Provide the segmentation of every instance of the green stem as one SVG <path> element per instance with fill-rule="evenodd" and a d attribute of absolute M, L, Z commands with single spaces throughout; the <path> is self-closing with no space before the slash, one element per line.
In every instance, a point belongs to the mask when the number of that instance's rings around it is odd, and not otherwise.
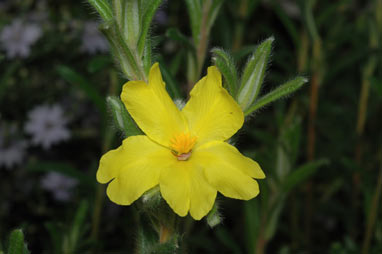
<path fill-rule="evenodd" d="M 97 185 L 96 194 L 94 208 L 93 216 L 93 220 L 91 234 L 91 239 L 97 241 L 99 234 L 99 230 L 101 219 L 102 209 L 104 201 L 105 195 L 105 185 L 99 184 Z M 107 126 L 105 130 L 102 148 L 102 154 L 106 153 L 110 149 L 114 134 L 114 132 Z M 112 69 L 110 72 L 110 81 L 109 94 L 115 94 L 117 89 L 118 80 L 116 72 Z M 103 120 L 106 122 L 106 119 Z"/>
<path fill-rule="evenodd" d="M 194 45 L 196 49 L 196 69 L 194 73 L 194 75 L 191 80 L 188 81 L 188 91 L 191 91 L 195 83 L 199 78 L 200 77 L 204 61 L 206 56 L 206 52 L 208 44 L 209 36 L 208 22 L 208 18 L 211 6 L 212 6 L 212 0 L 206 0 L 204 4 L 203 3 L 202 15 L 202 19 L 200 29 L 199 37 L 199 41 L 198 45 Z"/>
<path fill-rule="evenodd" d="M 367 113 L 367 107 L 369 95 L 370 85 L 370 80 L 374 73 L 377 66 L 377 55 L 371 55 L 368 60 L 362 71 L 362 77 L 361 90 L 359 100 L 359 107 L 358 111 L 356 127 L 357 141 L 355 148 L 355 152 L 354 156 L 357 163 L 359 165 L 361 164 L 363 151 L 363 145 L 362 138 L 363 136 Z M 353 204 L 352 202 L 353 208 L 354 218 L 357 218 L 359 203 L 358 198 L 360 191 L 361 181 L 362 183 L 360 172 L 357 171 L 353 173 L 353 191 L 352 196 Z M 379 33 L 371 25 L 369 35 L 369 46 L 370 50 L 374 50 L 378 48 L 379 44 Z M 355 236 L 357 227 L 357 222 L 355 219 L 351 228 L 351 232 L 353 236 Z"/>
<path fill-rule="evenodd" d="M 232 46 L 232 52 L 236 52 L 240 49 L 242 45 L 244 32 L 246 23 L 247 14 L 248 10 L 248 0 L 242 0 L 239 7 L 238 14 L 238 20 L 236 23 L 234 31 L 234 40 Z"/>
<path fill-rule="evenodd" d="M 310 161 L 314 160 L 315 155 L 316 128 L 315 130 L 316 123 L 318 103 L 319 88 L 320 88 L 324 74 L 323 49 L 321 40 L 315 22 L 313 14 L 314 1 L 310 0 L 310 1 L 305 2 L 305 17 L 306 27 L 313 41 L 312 64 L 312 73 L 310 98 L 307 139 L 307 160 Z M 313 212 L 314 208 L 313 193 L 314 186 L 313 181 L 309 181 L 306 185 L 305 210 L 305 236 L 307 245 L 311 244 L 310 243 L 311 225 Z"/>
<path fill-rule="evenodd" d="M 380 200 L 382 193 L 382 151 L 381 149 L 380 156 L 380 167 L 379 174 L 375 191 L 372 202 L 372 204 L 368 218 L 368 221 L 367 226 L 365 232 L 365 236 L 363 244 L 362 253 L 362 254 L 366 254 L 369 253 L 369 250 L 372 236 L 374 229 L 378 211 L 378 208 Z"/>

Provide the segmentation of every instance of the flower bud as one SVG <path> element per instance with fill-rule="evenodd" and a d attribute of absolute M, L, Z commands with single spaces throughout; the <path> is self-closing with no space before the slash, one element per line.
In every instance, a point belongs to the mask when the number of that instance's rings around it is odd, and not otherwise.
<path fill-rule="evenodd" d="M 274 41 L 274 37 L 270 37 L 258 46 L 246 65 L 242 78 L 240 87 L 239 92 L 237 96 L 237 100 L 239 104 L 244 111 L 250 107 L 258 96 L 265 75 L 265 71 L 271 51 L 272 42 Z"/>

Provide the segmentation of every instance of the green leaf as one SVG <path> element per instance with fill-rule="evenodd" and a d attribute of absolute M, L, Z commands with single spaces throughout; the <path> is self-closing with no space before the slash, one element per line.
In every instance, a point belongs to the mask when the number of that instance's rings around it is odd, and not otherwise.
<path fill-rule="evenodd" d="M 153 17 L 161 2 L 161 0 L 153 0 L 151 1 L 144 1 L 145 6 L 143 7 L 144 11 L 143 18 L 142 16 L 142 21 L 140 37 L 138 41 L 138 51 L 141 56 L 143 53 L 146 42 L 146 40 L 150 25 L 152 21 Z"/>
<path fill-rule="evenodd" d="M 129 46 L 130 49 L 134 50 L 137 46 L 138 41 L 140 38 L 141 22 L 140 9 L 141 11 L 140 5 L 140 1 L 138 0 L 130 0 L 126 1 L 123 1 L 122 20 L 122 25 L 120 29 L 125 40 Z M 141 53 L 140 51 L 140 55 L 142 55 L 143 49 Z"/>
<path fill-rule="evenodd" d="M 84 77 L 69 67 L 64 65 L 60 65 L 56 67 L 56 69 L 59 75 L 68 82 L 74 85 L 76 85 L 87 94 L 89 98 L 95 105 L 99 110 L 102 114 L 106 113 L 105 100 L 89 81 Z"/>
<path fill-rule="evenodd" d="M 264 238 L 267 240 L 268 240 L 272 239 L 276 232 L 276 231 L 282 210 L 284 206 L 284 202 L 283 201 L 279 201 L 277 205 L 270 211 L 269 217 L 267 223 L 266 222 L 265 234 Z"/>
<path fill-rule="evenodd" d="M 274 41 L 274 37 L 270 37 L 259 45 L 254 53 L 250 58 L 244 70 L 239 91 L 237 97 L 237 101 L 244 111 L 248 109 L 253 103 L 257 97 L 261 88 L 265 74 L 266 68 L 271 51 L 272 42 Z"/>
<path fill-rule="evenodd" d="M 288 193 L 289 192 L 294 188 L 311 177 L 316 173 L 318 169 L 324 165 L 326 165 L 330 162 L 326 159 L 320 159 L 318 160 L 306 163 L 290 173 L 286 178 L 283 184 L 282 188 L 284 193 Z"/>
<path fill-rule="evenodd" d="M 57 254 L 61 252 L 61 241 L 62 235 L 60 231 L 55 224 L 51 223 L 52 222 L 48 222 L 44 224 L 44 225 L 47 230 L 48 231 L 51 238 L 52 244 L 53 244 L 54 252 L 55 253 Z"/>
<path fill-rule="evenodd" d="M 124 37 L 117 25 L 113 22 L 109 22 L 103 24 L 100 29 L 104 34 L 108 40 L 113 54 L 116 59 L 118 59 L 121 69 L 126 76 L 130 80 L 145 80 L 145 75 L 143 70 L 143 66 L 138 66 L 136 57 L 127 45 L 125 41 Z"/>
<path fill-rule="evenodd" d="M 256 241 L 253 239 L 257 239 L 259 236 L 260 227 L 260 223 L 261 213 L 258 199 L 253 199 L 244 203 L 244 212 L 245 218 L 244 216 L 245 224 L 244 222 L 245 228 L 245 234 L 247 248 L 248 252 L 246 253 L 255 253 L 255 247 Z"/>
<path fill-rule="evenodd" d="M 375 95 L 380 96 L 378 97 L 382 98 L 382 79 L 375 77 L 371 77 L 370 80 L 371 84 L 371 88 L 372 88 L 374 92 L 375 90 Z"/>
<path fill-rule="evenodd" d="M 69 238 L 70 240 L 70 244 L 72 251 L 76 250 L 77 246 L 81 239 L 82 234 L 84 231 L 84 226 L 85 220 L 87 216 L 88 210 L 88 204 L 86 200 L 82 201 L 79 207 L 76 212 L 74 220 L 72 226 Z"/>
<path fill-rule="evenodd" d="M 148 77 L 150 69 L 152 65 L 152 50 L 151 39 L 147 39 L 146 41 L 144 50 L 143 55 L 143 61 L 144 69 L 146 77 Z"/>
<path fill-rule="evenodd" d="M 207 19 L 208 28 L 208 32 L 211 29 L 215 21 L 220 9 L 222 4 L 225 1 L 223 0 L 213 0 L 212 4 L 209 11 Z"/>
<path fill-rule="evenodd" d="M 168 91 L 171 97 L 171 98 L 175 99 L 178 98 L 182 98 L 181 92 L 179 86 L 169 70 L 167 68 L 163 61 L 159 60 L 161 73 L 162 73 L 164 81 L 166 82 L 166 88 Z"/>
<path fill-rule="evenodd" d="M 110 24 L 112 22 L 116 22 L 116 26 L 118 30 L 123 28 L 123 9 L 123 0 L 113 0 L 112 3 L 112 9 L 114 16 L 114 21 L 110 20 Z"/>
<path fill-rule="evenodd" d="M 108 21 L 112 19 L 113 18 L 111 6 L 107 0 L 88 0 L 89 4 L 99 13 L 103 20 Z"/>
<path fill-rule="evenodd" d="M 180 32 L 177 28 L 169 28 L 166 32 L 166 36 L 172 39 L 173 40 L 180 42 L 180 44 L 185 46 L 191 50 L 191 51 L 195 51 L 195 47 L 194 46 L 187 37 Z"/>
<path fill-rule="evenodd" d="M 310 35 L 314 42 L 320 40 L 320 38 L 313 14 L 313 9 L 315 2 L 315 0 L 305 0 L 307 1 L 303 1 L 304 9 L 304 22 Z"/>
<path fill-rule="evenodd" d="M 296 78 L 280 86 L 262 97 L 255 101 L 255 103 L 253 104 L 246 110 L 244 112 L 246 116 L 252 113 L 262 107 L 274 101 L 295 91 L 308 81 L 306 78 L 302 77 L 296 77 Z"/>
<path fill-rule="evenodd" d="M 109 57 L 111 56 L 99 55 L 101 56 L 96 56 L 92 58 L 90 62 L 88 63 L 87 70 L 91 73 L 96 73 L 106 68 L 112 64 L 112 59 Z"/>
<path fill-rule="evenodd" d="M 199 38 L 201 26 L 202 14 L 202 8 L 200 0 L 185 0 L 191 24 L 192 38 L 193 36 L 194 41 L 194 45 L 198 45 L 199 43 L 200 38 Z"/>
<path fill-rule="evenodd" d="M 182 69 L 182 64 L 185 60 L 185 55 L 186 57 L 185 50 L 186 49 L 180 49 L 172 59 L 170 64 L 169 65 L 169 69 L 170 73 L 175 77 L 178 72 L 181 67 Z"/>
<path fill-rule="evenodd" d="M 108 22 L 108 23 L 103 24 L 100 29 L 100 31 L 104 34 L 108 41 L 109 42 L 110 50 L 113 56 L 117 61 L 116 61 L 125 77 L 130 80 L 133 80 L 133 71 L 131 66 L 130 65 L 129 61 L 125 55 L 122 48 L 121 47 L 115 37 L 114 34 L 113 27 L 116 25 L 112 22 Z"/>
<path fill-rule="evenodd" d="M 113 119 L 115 123 L 119 130 L 123 133 L 125 138 L 131 136 L 138 135 L 142 134 L 142 132 L 138 127 L 126 109 L 125 106 L 119 98 L 115 96 L 109 96 L 106 101 L 107 101 L 108 108 L 109 107 L 113 117 Z"/>
<path fill-rule="evenodd" d="M 9 238 L 9 243 L 8 254 L 25 254 L 29 253 L 29 252 L 24 241 L 24 235 L 21 229 L 16 229 L 12 231 Z"/>
<path fill-rule="evenodd" d="M 223 50 L 218 48 L 215 48 L 210 51 L 213 53 L 213 61 L 223 75 L 225 79 L 227 86 L 229 92 L 230 92 L 231 96 L 236 97 L 236 95 L 238 87 L 238 77 L 236 68 L 235 64 L 231 55 Z"/>
<path fill-rule="evenodd" d="M 139 67 L 137 62 L 136 55 L 132 54 L 136 51 L 132 51 L 125 42 L 125 40 L 122 33 L 119 29 L 115 29 L 115 30 L 112 36 L 114 37 L 116 41 L 116 45 L 118 46 L 118 52 L 122 55 L 120 56 L 124 58 L 128 61 L 131 68 L 133 72 L 132 75 L 134 80 L 144 80 L 144 74 Z"/>

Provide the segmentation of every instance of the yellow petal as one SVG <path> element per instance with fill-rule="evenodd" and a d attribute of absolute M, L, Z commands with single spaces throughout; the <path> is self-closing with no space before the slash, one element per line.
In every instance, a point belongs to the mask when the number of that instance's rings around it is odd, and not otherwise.
<path fill-rule="evenodd" d="M 182 161 L 178 162 L 183 164 L 180 167 L 176 162 L 168 168 L 164 170 L 162 170 L 159 181 L 160 191 L 162 196 L 173 210 L 180 216 L 186 216 L 189 210 L 190 206 L 190 185 L 189 172 L 191 168 L 189 161 Z"/>
<path fill-rule="evenodd" d="M 207 181 L 203 173 L 203 169 L 200 167 L 194 167 L 190 175 L 191 182 L 190 203 L 190 214 L 195 220 L 199 220 L 205 216 L 212 208 L 216 198 L 217 193 L 216 189 L 211 186 Z"/>
<path fill-rule="evenodd" d="M 169 147 L 171 138 L 176 134 L 187 132 L 188 127 L 184 117 L 171 99 L 167 92 L 160 71 L 159 66 L 156 62 L 151 68 L 149 76 L 149 85 L 142 81 L 128 81 L 123 87 L 121 98 L 125 105 L 128 111 L 141 129 L 148 136 L 153 140 L 165 146 Z"/>
<path fill-rule="evenodd" d="M 213 66 L 208 68 L 208 74 L 197 83 L 190 93 L 191 97 L 190 99 L 182 111 L 187 119 L 189 124 L 192 135 L 197 137 L 197 146 L 212 140 L 216 140 L 223 141 L 228 139 L 242 127 L 244 120 L 244 116 L 240 107 L 236 102 L 222 86 L 221 74 L 216 67 Z"/>
<path fill-rule="evenodd" d="M 191 159 L 187 161 L 181 161 L 175 160 L 173 164 L 168 168 L 161 171 L 160 182 L 160 189 L 162 196 L 173 210 L 180 216 L 186 216 L 189 210 L 191 215 L 195 220 L 199 220 L 207 214 L 212 208 L 216 197 L 217 191 L 208 184 L 202 171 L 201 167 L 197 166 L 194 161 Z"/>
<path fill-rule="evenodd" d="M 101 159 L 99 168 L 97 172 L 97 180 L 101 183 L 105 183 L 113 179 L 109 184 L 107 190 L 107 194 L 111 201 L 121 205 L 129 205 L 137 199 L 146 191 L 155 186 L 159 183 L 159 175 L 163 165 L 163 157 L 171 154 L 170 150 L 163 147 L 150 140 L 148 137 L 142 135 L 140 136 L 133 136 L 125 139 L 120 147 L 105 154 Z"/>
<path fill-rule="evenodd" d="M 258 178 L 264 178 L 265 176 L 258 164 L 252 160 L 239 153 L 236 148 L 225 142 L 217 141 L 212 141 L 200 147 L 193 152 L 192 157 L 205 168 L 204 173 L 208 182 L 212 186 L 215 188 L 225 196 L 238 199 L 248 200 L 259 194 L 259 187 L 256 181 L 251 177 Z"/>

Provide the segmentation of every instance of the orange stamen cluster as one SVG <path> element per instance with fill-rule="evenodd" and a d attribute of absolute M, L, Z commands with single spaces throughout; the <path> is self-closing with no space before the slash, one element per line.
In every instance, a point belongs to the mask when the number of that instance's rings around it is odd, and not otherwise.
<path fill-rule="evenodd" d="M 190 133 L 183 133 L 176 135 L 173 139 L 169 140 L 171 141 L 171 148 L 174 155 L 177 156 L 178 160 L 186 160 L 190 157 L 192 149 L 196 142 L 196 137 L 191 137 Z"/>

